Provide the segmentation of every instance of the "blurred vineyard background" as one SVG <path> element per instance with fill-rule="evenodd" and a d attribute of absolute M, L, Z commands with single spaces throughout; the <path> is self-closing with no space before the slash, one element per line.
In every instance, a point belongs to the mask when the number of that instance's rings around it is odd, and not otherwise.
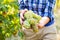
<path fill-rule="evenodd" d="M 60 30 L 60 21 L 59 23 L 60 19 L 60 0 L 56 0 L 55 9 L 54 7 L 54 12 L 56 24 L 57 29 Z"/>
<path fill-rule="evenodd" d="M 58 40 L 60 40 L 60 0 L 56 0 L 55 8 L 54 9 L 55 21 L 55 25 L 57 29 L 57 34 L 58 32 L 57 36 Z"/>
<path fill-rule="evenodd" d="M 0 40 L 19 40 L 23 39 L 23 35 L 22 37 L 23 33 L 21 30 L 21 26 L 22 27 L 20 24 L 19 9 L 19 5 L 18 7 L 19 3 L 18 5 L 18 0 L 0 0 Z"/>

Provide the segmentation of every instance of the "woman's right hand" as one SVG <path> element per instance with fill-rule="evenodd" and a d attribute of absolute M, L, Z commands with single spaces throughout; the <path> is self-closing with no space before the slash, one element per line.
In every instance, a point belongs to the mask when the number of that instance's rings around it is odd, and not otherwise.
<path fill-rule="evenodd" d="M 26 9 L 22 10 L 20 12 L 20 20 L 21 26 L 23 24 L 24 16 L 23 16 L 25 12 L 29 11 Z"/>

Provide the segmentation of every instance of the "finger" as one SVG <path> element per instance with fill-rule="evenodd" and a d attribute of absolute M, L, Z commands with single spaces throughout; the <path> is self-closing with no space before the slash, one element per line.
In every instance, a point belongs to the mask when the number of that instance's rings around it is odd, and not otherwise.
<path fill-rule="evenodd" d="M 21 12 L 20 17 L 23 21 L 24 19 L 23 14 Z"/>
<path fill-rule="evenodd" d="M 21 13 L 24 14 L 26 10 L 22 10 Z"/>
<path fill-rule="evenodd" d="M 21 18 L 20 20 L 21 26 L 23 23 L 22 19 Z"/>
<path fill-rule="evenodd" d="M 25 12 L 29 11 L 27 10 L 29 9 L 25 9 Z"/>
<path fill-rule="evenodd" d="M 40 24 L 38 24 L 38 28 L 40 29 L 44 27 Z"/>

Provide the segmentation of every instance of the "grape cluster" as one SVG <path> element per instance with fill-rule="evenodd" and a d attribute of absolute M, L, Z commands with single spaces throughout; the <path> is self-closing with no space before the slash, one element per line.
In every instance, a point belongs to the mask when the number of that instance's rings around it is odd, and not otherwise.
<path fill-rule="evenodd" d="M 42 17 L 38 15 L 33 12 L 33 11 L 30 10 L 28 11 L 24 14 L 24 19 L 25 17 L 23 27 L 28 28 L 26 29 L 32 28 L 34 32 L 38 32 L 38 27 L 36 26 L 37 22 L 38 24 L 41 18 Z"/>

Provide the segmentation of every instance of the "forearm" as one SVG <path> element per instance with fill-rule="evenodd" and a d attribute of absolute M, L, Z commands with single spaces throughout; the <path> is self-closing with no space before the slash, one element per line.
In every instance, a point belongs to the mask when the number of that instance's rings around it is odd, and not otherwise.
<path fill-rule="evenodd" d="M 43 27 L 51 20 L 47 17 L 42 17 L 42 18 L 39 22 L 40 27 Z"/>

